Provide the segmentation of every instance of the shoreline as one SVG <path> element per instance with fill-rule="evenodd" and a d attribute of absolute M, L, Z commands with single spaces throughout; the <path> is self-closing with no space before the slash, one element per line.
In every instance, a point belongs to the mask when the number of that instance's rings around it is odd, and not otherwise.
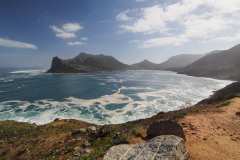
<path fill-rule="evenodd" d="M 38 125 L 42 125 L 50 123 L 55 120 L 53 119 L 50 121 L 48 121 L 43 123 L 39 122 L 40 123 L 36 122 L 31 122 L 27 120 L 20 120 L 22 121 L 14 120 L 14 121 L 30 123 L 30 124 L 34 124 L 36 123 Z M 104 125 L 117 124 L 121 124 L 126 123 L 129 121 L 125 122 L 117 122 L 113 123 L 109 122 L 108 124 L 104 124 L 104 122 L 102 122 L 98 123 L 97 120 L 94 122 L 97 122 L 92 124 L 99 125 Z M 228 80 L 224 80 L 224 81 L 222 85 L 222 87 L 226 87 L 228 85 L 226 84 L 234 83 L 234 81 Z M 77 119 L 77 117 L 73 119 L 76 119 L 74 120 L 84 121 L 88 123 L 92 123 L 91 120 L 89 120 L 82 118 Z M 185 108 L 190 107 L 196 103 L 197 103 L 203 99 L 199 99 L 201 100 L 195 102 L 190 105 L 187 105 L 187 107 L 179 106 L 179 109 L 175 110 L 176 111 L 182 108 Z M 199 77 L 201 78 L 213 81 L 223 81 L 221 80 L 212 78 L 204 77 Z M 157 113 L 153 114 L 155 115 L 144 117 L 146 118 L 141 118 L 139 119 L 144 119 L 149 118 L 153 116 L 159 114 Z M 183 74 L 180 74 L 176 72 L 172 71 L 165 71 L 167 72 L 171 72 L 175 74 L 182 75 L 186 76 Z M 65 118 L 66 117 L 60 118 L 62 117 L 55 117 L 58 119 L 72 119 L 67 117 Z M 218 90 L 212 90 L 211 94 L 208 95 L 210 95 L 217 91 Z M 45 99 L 41 100 L 38 100 L 35 102 L 40 101 L 45 101 Z M 75 97 L 68 97 L 70 98 L 66 98 L 68 99 L 72 98 L 75 99 Z M 167 111 L 158 111 L 161 112 L 167 113 Z M 60 102 L 64 103 L 64 101 L 57 101 L 56 102 Z M 76 99 L 83 100 L 85 99 L 76 98 Z M 129 120 L 132 121 L 137 121 L 135 120 Z M 193 76 L 188 76 L 190 77 L 195 77 Z M 28 102 L 30 103 L 32 103 L 33 102 Z M 26 72 L 26 70 L 23 71 Z M 20 73 L 22 72 L 21 70 Z M 187 76 L 189 75 L 185 75 Z M 99 99 L 98 97 L 97 99 Z M 93 100 L 95 100 L 94 98 Z M 25 101 L 27 102 L 29 101 Z M 54 101 L 52 101 L 54 102 L 56 101 Z M 2 119 L 1 121 L 3 121 Z"/>
<path fill-rule="evenodd" d="M 73 159 L 77 157 L 81 159 L 96 159 L 101 160 L 108 149 L 112 146 L 119 144 L 135 144 L 142 143 L 148 140 L 147 135 L 147 131 L 150 125 L 153 123 L 161 121 L 175 121 L 183 127 L 184 132 L 186 139 L 186 146 L 193 160 L 201 157 L 206 159 L 207 154 L 214 157 L 215 153 L 204 152 L 202 155 L 197 154 L 200 148 L 196 149 L 197 146 L 214 147 L 224 147 L 220 144 L 215 144 L 214 142 L 219 134 L 230 139 L 226 141 L 228 148 L 234 145 L 240 145 L 240 136 L 238 130 L 240 131 L 239 121 L 237 118 L 237 110 L 240 110 L 238 103 L 240 104 L 240 98 L 234 98 L 239 97 L 240 89 L 240 82 L 236 82 L 218 91 L 212 96 L 191 107 L 177 111 L 173 111 L 166 113 L 160 113 L 150 118 L 142 119 L 122 124 L 108 125 L 100 126 L 76 120 L 56 120 L 47 124 L 39 126 L 33 124 L 10 121 L 0 121 L 0 158 L 13 159 L 17 157 L 21 159 Z M 213 127 L 220 127 L 220 129 L 213 129 L 213 132 L 208 133 L 208 128 L 211 129 Z M 226 115 L 231 115 L 227 120 L 221 118 Z M 226 128 L 231 124 L 235 125 L 231 128 Z M 240 158 L 236 154 L 230 153 L 235 157 Z M 212 126 L 213 120 L 216 125 Z M 205 129 L 205 125 L 210 125 Z M 222 155 L 225 159 L 227 155 Z M 227 131 L 222 132 L 223 129 Z M 232 136 L 234 140 L 231 140 Z M 217 135 L 215 135 L 215 130 Z"/>

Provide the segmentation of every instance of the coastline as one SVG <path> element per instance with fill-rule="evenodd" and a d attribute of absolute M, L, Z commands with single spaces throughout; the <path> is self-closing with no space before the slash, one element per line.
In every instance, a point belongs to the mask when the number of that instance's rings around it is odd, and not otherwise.
<path fill-rule="evenodd" d="M 82 159 L 102 159 L 103 156 L 110 147 L 119 144 L 131 144 L 142 143 L 147 140 L 147 130 L 152 123 L 167 120 L 175 121 L 182 126 L 186 139 L 186 146 L 192 159 L 194 159 L 206 156 L 205 152 L 200 155 L 196 153 L 200 150 L 195 146 L 210 147 L 210 145 L 221 147 L 223 146 L 219 142 L 213 145 L 211 139 L 216 140 L 216 138 L 212 132 L 206 133 L 206 129 L 216 127 L 220 129 L 213 129 L 218 135 L 218 130 L 221 130 L 221 135 L 230 140 L 225 141 L 228 147 L 239 145 L 240 137 L 239 132 L 233 132 L 240 129 L 236 124 L 239 122 L 237 118 L 237 110 L 240 110 L 239 105 L 235 105 L 240 103 L 240 98 L 235 98 L 239 96 L 240 90 L 239 82 L 236 82 L 218 91 L 211 97 L 191 107 L 176 111 L 173 111 L 165 113 L 159 113 L 153 117 L 120 124 L 99 126 L 76 120 L 61 120 L 57 119 L 53 122 L 39 126 L 33 124 L 10 121 L 0 121 L 0 158 L 13 159 L 17 157 L 20 159 L 70 159 L 78 157 Z M 221 119 L 215 119 L 216 126 L 212 126 L 212 116 L 218 115 L 221 118 L 225 115 L 231 115 L 227 120 L 228 124 L 217 124 Z M 239 158 L 237 153 L 231 153 L 233 157 L 229 159 Z M 78 155 L 77 156 L 76 152 L 77 148 L 84 152 Z M 231 122 L 235 128 L 226 128 Z M 214 152 L 208 156 L 215 156 Z M 222 158 L 226 158 L 223 152 Z M 203 119 L 204 124 L 202 124 L 201 119 Z M 234 115 L 234 119 L 230 117 Z"/>
<path fill-rule="evenodd" d="M 73 95 L 69 98 L 67 93 L 63 96 L 67 98 L 57 99 L 54 96 L 46 94 L 40 95 L 45 98 L 37 98 L 30 100 L 24 100 L 31 96 L 31 92 L 26 92 L 26 96 L 21 96 L 14 101 L 11 101 L 11 96 L 9 93 L 9 100 L 4 100 L 1 104 L 9 108 L 17 106 L 24 106 L 22 107 L 17 107 L 16 110 L 20 110 L 16 116 L 11 116 L 11 112 L 4 117 L 9 120 L 14 120 L 22 122 L 26 122 L 40 124 L 47 124 L 57 118 L 66 119 L 72 118 L 78 120 L 102 125 L 107 124 L 115 124 L 124 123 L 128 121 L 133 121 L 137 119 L 141 119 L 148 118 L 160 112 L 167 112 L 173 110 L 177 110 L 182 108 L 191 106 L 211 95 L 215 91 L 226 86 L 229 82 L 206 78 L 199 78 L 177 74 L 174 72 L 165 71 L 171 76 L 176 77 L 179 81 L 171 83 L 171 88 L 157 80 L 152 81 L 152 80 L 136 80 L 142 83 L 144 82 L 148 88 L 144 89 L 142 86 L 126 85 L 129 81 L 128 78 L 123 80 L 113 76 L 108 79 L 98 82 L 105 82 L 104 86 L 108 86 L 105 84 L 116 85 L 113 83 L 120 83 L 117 89 L 123 91 L 120 93 L 114 91 L 105 95 L 101 95 L 91 98 L 84 98 L 89 96 L 90 93 L 85 93 L 78 95 Z M 106 115 L 104 119 L 95 118 L 91 118 L 91 116 L 85 116 L 81 114 L 80 110 L 87 110 L 91 112 L 95 110 L 91 108 L 96 103 L 105 106 L 99 109 L 99 116 Z M 24 117 L 25 111 L 29 109 L 34 111 L 40 108 L 44 108 L 49 105 L 49 109 L 34 116 Z M 129 106 L 116 110 L 104 110 L 110 103 L 119 104 L 125 103 Z M 130 111 L 138 107 L 139 110 L 136 109 L 135 115 L 133 114 L 128 117 L 124 115 L 127 111 L 134 113 Z M 58 78 L 58 75 L 48 75 L 44 73 L 38 77 L 43 77 Z M 150 87 L 156 83 L 158 85 L 166 86 L 166 88 L 160 89 L 152 87 Z M 73 107 L 73 110 L 76 110 L 75 114 L 70 114 L 69 107 Z M 141 98 L 140 100 L 136 99 L 130 94 L 125 94 L 129 92 Z M 52 80 L 43 84 L 45 87 L 49 83 L 51 84 Z M 60 113 L 61 108 L 66 110 L 66 112 Z M 148 100 L 147 97 L 150 97 L 153 96 L 153 100 Z M 162 70 L 160 73 L 156 72 L 156 76 L 159 77 L 158 74 L 162 74 Z M 77 74 L 74 83 L 79 79 Z M 78 80 L 78 85 L 81 86 L 82 82 Z M 73 92 L 77 92 L 72 88 L 69 89 Z M 25 95 L 25 91 L 20 91 Z M 95 74 L 89 74 L 95 77 Z M 193 84 L 196 80 L 196 86 Z M 158 101 L 154 101 L 154 99 L 159 99 Z M 130 70 L 128 74 L 133 72 Z M 137 103 L 137 107 L 133 106 Z M 163 76 L 166 74 L 163 71 Z M 52 114 L 57 112 L 59 114 Z M 140 75 L 144 73 L 144 70 Z"/>

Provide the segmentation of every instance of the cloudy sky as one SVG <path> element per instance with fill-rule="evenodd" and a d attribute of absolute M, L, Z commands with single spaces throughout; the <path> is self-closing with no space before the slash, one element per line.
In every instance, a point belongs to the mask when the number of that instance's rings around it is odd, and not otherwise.
<path fill-rule="evenodd" d="M 226 49 L 240 43 L 240 0 L 100 0 L 43 0 L 39 1 L 29 0 L 0 0 L 0 67 L 16 66 L 18 67 L 35 66 L 48 67 L 52 56 L 58 56 L 64 58 L 72 57 L 81 52 L 100 53 L 114 56 L 124 62 L 129 63 L 133 63 L 144 59 L 148 59 L 157 62 L 161 62 L 174 55 L 185 53 L 197 54 L 209 52 L 213 50 Z"/>

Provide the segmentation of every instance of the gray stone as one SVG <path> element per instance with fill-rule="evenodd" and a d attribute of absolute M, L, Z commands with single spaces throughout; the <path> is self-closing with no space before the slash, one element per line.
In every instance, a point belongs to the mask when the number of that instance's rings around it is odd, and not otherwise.
<path fill-rule="evenodd" d="M 182 138 L 172 135 L 163 135 L 154 138 L 147 142 L 142 144 L 132 145 L 122 145 L 114 146 L 108 150 L 104 157 L 104 160 L 188 160 L 189 156 L 186 150 L 185 146 L 184 141 Z"/>
<path fill-rule="evenodd" d="M 83 144 L 81 145 L 86 148 L 86 147 L 90 147 L 91 145 L 88 140 L 84 140 Z"/>
<path fill-rule="evenodd" d="M 96 132 L 97 130 L 98 129 L 94 126 L 89 126 L 88 129 L 90 132 Z"/>

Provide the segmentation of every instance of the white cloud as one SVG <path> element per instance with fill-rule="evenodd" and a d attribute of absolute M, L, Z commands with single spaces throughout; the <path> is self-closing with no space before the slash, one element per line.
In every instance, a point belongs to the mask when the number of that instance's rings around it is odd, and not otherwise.
<path fill-rule="evenodd" d="M 63 39 L 75 38 L 76 36 L 76 34 L 75 33 L 67 32 L 60 28 L 54 25 L 50 26 L 50 28 L 55 32 L 56 36 L 57 37 Z"/>
<path fill-rule="evenodd" d="M 184 37 L 180 37 L 182 36 L 178 37 L 162 37 L 149 39 L 145 41 L 144 42 L 140 47 L 144 48 L 148 48 L 162 46 L 170 45 L 175 46 L 179 46 L 183 44 L 184 43 L 188 42 L 188 39 Z"/>
<path fill-rule="evenodd" d="M 83 41 L 88 41 L 88 37 L 81 37 L 80 39 Z"/>
<path fill-rule="evenodd" d="M 73 42 L 68 42 L 67 44 L 71 46 L 84 45 L 86 43 L 79 41 L 75 41 Z"/>
<path fill-rule="evenodd" d="M 37 50 L 38 48 L 36 45 L 24 42 L 17 41 L 3 38 L 0 38 L 0 46 L 12 48 L 19 48 L 28 49 L 32 49 Z"/>
<path fill-rule="evenodd" d="M 137 17 L 130 17 L 127 19 L 133 19 L 133 24 L 131 21 L 130 24 L 122 24 L 120 27 L 125 31 L 137 33 L 137 32 L 148 33 L 161 32 L 166 30 L 166 26 L 165 22 L 160 19 L 163 19 L 163 16 L 162 18 L 163 12 L 164 12 L 160 6 L 155 5 L 155 6 L 150 7 L 138 10 L 140 11 L 137 11 L 141 13 L 141 15 L 137 15 Z M 141 16 L 139 19 L 138 16 Z"/>
<path fill-rule="evenodd" d="M 64 24 L 60 27 L 59 27 L 55 25 L 51 25 L 50 28 L 55 32 L 56 36 L 57 37 L 63 39 L 69 39 L 77 37 L 77 35 L 76 35 L 78 31 L 79 31 L 84 28 L 78 23 L 66 23 Z"/>
<path fill-rule="evenodd" d="M 119 21 L 127 21 L 131 20 L 131 17 L 128 16 L 129 10 L 124 10 L 126 11 L 121 12 L 116 16 L 116 20 Z"/>
<path fill-rule="evenodd" d="M 155 5 L 148 7 L 135 9 L 131 10 L 127 10 L 128 21 L 120 21 L 120 28 L 126 32 L 139 33 L 146 35 L 146 39 L 141 43 L 141 46 L 149 48 L 149 47 L 153 47 L 169 45 L 174 45 L 172 46 L 181 45 L 192 40 L 198 41 L 202 41 L 222 39 L 224 37 L 235 37 L 236 41 L 238 37 L 234 34 L 240 34 L 240 24 L 239 20 L 240 16 L 240 0 L 180 0 L 174 3 L 162 5 L 161 4 Z M 147 38 L 150 34 L 154 35 L 156 37 Z"/>
<path fill-rule="evenodd" d="M 62 29 L 67 32 L 76 32 L 84 28 L 78 23 L 65 23 L 64 25 L 63 23 Z"/>

